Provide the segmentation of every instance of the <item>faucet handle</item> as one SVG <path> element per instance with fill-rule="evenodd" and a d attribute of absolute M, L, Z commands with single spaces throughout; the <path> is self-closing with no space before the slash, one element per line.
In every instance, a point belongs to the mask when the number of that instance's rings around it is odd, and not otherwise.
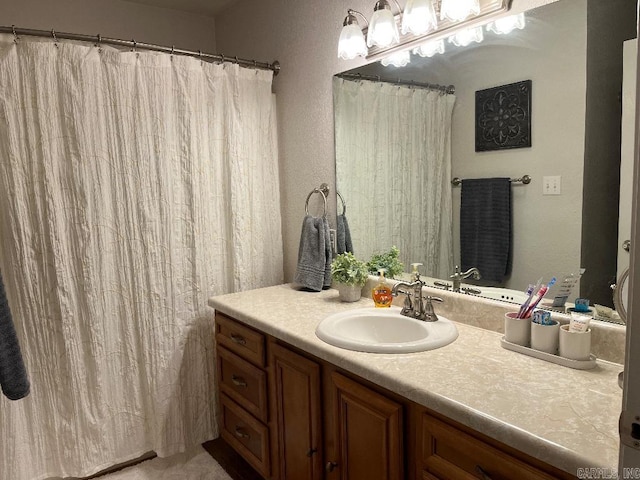
<path fill-rule="evenodd" d="M 424 297 L 424 313 L 423 313 L 425 321 L 433 322 L 439 320 L 434 310 L 432 302 L 435 301 L 440 303 L 444 302 L 442 298 L 428 295 Z"/>
<path fill-rule="evenodd" d="M 448 290 L 452 288 L 452 285 L 449 283 L 436 280 L 436 281 L 432 282 L 434 283 L 434 286 L 442 288 L 448 291 Z"/>

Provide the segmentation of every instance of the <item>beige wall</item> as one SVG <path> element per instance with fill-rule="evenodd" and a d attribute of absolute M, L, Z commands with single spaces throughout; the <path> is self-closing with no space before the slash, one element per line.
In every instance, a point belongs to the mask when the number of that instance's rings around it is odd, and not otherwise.
<path fill-rule="evenodd" d="M 18 27 L 95 35 L 99 34 L 105 37 L 132 39 L 137 41 L 211 52 L 215 52 L 215 24 L 212 18 L 118 0 L 1 0 L 0 5 L 0 25 L 5 26 L 14 25 Z"/>
<path fill-rule="evenodd" d="M 322 182 L 329 182 L 334 192 L 335 180 L 335 169 L 333 131 L 332 75 L 359 66 L 363 61 L 344 61 L 337 58 L 337 42 L 347 8 L 358 9 L 370 17 L 375 2 L 371 0 L 327 0 L 323 1 L 263 0 L 243 0 L 216 18 L 216 41 L 220 52 L 233 51 L 234 55 L 281 61 L 282 71 L 273 85 L 277 96 L 279 127 L 285 280 L 290 281 L 295 271 L 301 223 L 304 213 L 304 202 L 309 191 Z M 554 0 L 514 0 L 512 8 L 521 9 L 548 3 Z"/>

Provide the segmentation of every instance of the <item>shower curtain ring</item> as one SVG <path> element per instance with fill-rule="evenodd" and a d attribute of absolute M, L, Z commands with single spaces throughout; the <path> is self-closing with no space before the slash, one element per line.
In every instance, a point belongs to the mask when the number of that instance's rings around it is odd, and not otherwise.
<path fill-rule="evenodd" d="M 176 46 L 172 45 L 170 54 L 173 56 L 175 51 L 175 47 Z"/>
<path fill-rule="evenodd" d="M 19 38 L 16 31 L 15 26 L 16 25 L 12 25 L 12 31 L 14 38 L 14 43 L 18 43 Z"/>
<path fill-rule="evenodd" d="M 132 52 L 136 52 L 137 45 L 137 41 L 136 43 L 135 39 L 132 39 L 133 46 L 132 48 Z"/>
<path fill-rule="evenodd" d="M 52 29 L 51 32 L 52 37 L 54 41 L 54 44 L 57 48 L 58 46 L 58 40 L 54 29 Z"/>

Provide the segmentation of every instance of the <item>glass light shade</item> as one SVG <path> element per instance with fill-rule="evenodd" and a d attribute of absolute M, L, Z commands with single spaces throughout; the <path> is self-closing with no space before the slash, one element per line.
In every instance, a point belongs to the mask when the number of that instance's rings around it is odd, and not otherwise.
<path fill-rule="evenodd" d="M 433 5 L 432 0 L 408 0 L 403 13 L 401 30 L 402 34 L 411 33 L 415 35 L 420 35 L 426 33 L 435 29 L 437 25 L 437 20 L 435 11 Z"/>
<path fill-rule="evenodd" d="M 367 47 L 377 46 L 383 48 L 399 42 L 399 33 L 394 16 L 389 8 L 380 8 L 374 12 L 369 25 L 367 37 Z"/>
<path fill-rule="evenodd" d="M 447 19 L 453 22 L 458 22 L 463 20 L 472 15 L 479 15 L 480 9 L 479 0 L 442 0 L 441 7 L 441 20 Z"/>
<path fill-rule="evenodd" d="M 513 30 L 518 29 L 522 30 L 525 26 L 525 17 L 524 13 L 520 13 L 520 14 L 503 17 L 489 23 L 486 27 L 488 31 L 491 31 L 497 34 L 510 34 Z"/>
<path fill-rule="evenodd" d="M 483 31 L 482 27 L 475 27 L 458 31 L 457 33 L 449 37 L 449 42 L 459 47 L 464 47 L 474 42 L 479 43 L 483 41 Z"/>
<path fill-rule="evenodd" d="M 345 25 L 341 32 L 338 47 L 338 57 L 347 60 L 353 59 L 357 56 L 367 57 L 366 56 L 368 52 L 364 36 L 358 24 Z"/>
<path fill-rule="evenodd" d="M 403 67 L 410 63 L 410 52 L 407 50 L 396 52 L 381 60 L 382 65 L 385 66 Z"/>
<path fill-rule="evenodd" d="M 432 57 L 437 54 L 443 54 L 445 51 L 445 47 L 444 40 L 440 39 L 440 40 L 428 42 L 415 48 L 412 53 L 422 56 L 420 57 Z"/>

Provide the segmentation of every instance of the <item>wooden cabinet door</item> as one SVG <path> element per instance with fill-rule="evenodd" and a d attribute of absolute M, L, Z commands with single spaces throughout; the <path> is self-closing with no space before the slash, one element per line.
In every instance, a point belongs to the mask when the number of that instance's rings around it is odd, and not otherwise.
<path fill-rule="evenodd" d="M 337 459 L 327 458 L 327 479 L 354 480 L 401 480 L 403 476 L 403 445 L 402 406 L 380 394 L 334 371 L 330 374 L 333 411 L 325 412 L 334 419 L 334 450 L 337 454 Z"/>
<path fill-rule="evenodd" d="M 273 370 L 274 393 L 277 416 L 278 458 L 280 470 L 280 479 L 285 480 L 320 480 L 323 474 L 322 457 L 320 370 L 319 364 L 293 352 L 275 343 L 270 343 L 270 364 Z"/>

